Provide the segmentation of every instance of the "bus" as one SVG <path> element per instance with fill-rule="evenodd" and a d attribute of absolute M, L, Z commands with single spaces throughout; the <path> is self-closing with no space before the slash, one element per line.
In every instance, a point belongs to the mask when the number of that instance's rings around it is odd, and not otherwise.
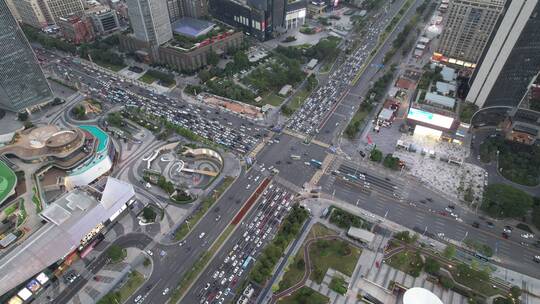
<path fill-rule="evenodd" d="M 252 260 L 253 260 L 255 259 L 251 256 L 248 256 L 242 265 L 242 269 L 244 269 L 244 270 L 248 267 L 249 267 L 250 264 Z"/>
<path fill-rule="evenodd" d="M 314 159 L 311 159 L 310 164 L 319 169 L 322 167 L 322 162 L 318 161 Z"/>
<path fill-rule="evenodd" d="M 299 160 L 302 158 L 298 155 L 291 154 L 290 157 L 291 159 L 295 160 Z"/>

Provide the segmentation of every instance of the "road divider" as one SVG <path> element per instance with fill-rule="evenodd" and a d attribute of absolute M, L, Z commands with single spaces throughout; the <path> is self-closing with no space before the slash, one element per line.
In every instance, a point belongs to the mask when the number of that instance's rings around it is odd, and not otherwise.
<path fill-rule="evenodd" d="M 252 194 L 246 201 L 242 207 L 233 218 L 233 219 L 211 246 L 208 251 L 204 252 L 183 277 L 178 286 L 173 292 L 169 301 L 169 303 L 179 303 L 183 298 L 187 291 L 191 289 L 194 284 L 229 238 L 234 232 L 245 215 L 251 210 L 255 203 L 270 183 L 271 179 L 266 177 Z"/>

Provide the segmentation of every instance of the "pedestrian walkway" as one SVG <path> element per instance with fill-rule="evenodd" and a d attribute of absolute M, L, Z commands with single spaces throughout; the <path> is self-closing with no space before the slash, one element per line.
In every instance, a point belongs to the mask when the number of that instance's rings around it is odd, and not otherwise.
<path fill-rule="evenodd" d="M 109 292 L 120 286 L 127 281 L 127 274 L 134 270 L 142 274 L 145 279 L 150 277 L 152 269 L 150 265 L 144 267 L 143 262 L 146 257 L 141 250 L 134 248 L 127 248 L 127 255 L 123 262 L 112 264 L 107 264 L 98 272 L 89 279 L 85 286 L 78 291 L 69 303 L 78 304 L 92 304 L 96 302 L 102 297 Z"/>

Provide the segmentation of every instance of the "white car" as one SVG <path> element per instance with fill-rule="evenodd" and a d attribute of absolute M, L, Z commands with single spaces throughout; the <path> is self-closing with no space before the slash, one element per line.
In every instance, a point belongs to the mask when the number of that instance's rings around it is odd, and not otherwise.
<path fill-rule="evenodd" d="M 142 295 L 138 295 L 134 300 L 135 303 L 137 303 L 142 299 Z"/>
<path fill-rule="evenodd" d="M 204 290 L 208 290 L 211 284 L 209 283 L 207 283 L 204 288 Z"/>
<path fill-rule="evenodd" d="M 205 232 L 202 232 L 199 236 L 200 239 L 204 238 L 205 234 Z"/>
<path fill-rule="evenodd" d="M 526 238 L 524 239 L 534 238 L 534 234 L 530 233 L 525 233 L 521 234 L 521 237 Z"/>
<path fill-rule="evenodd" d="M 163 295 L 167 295 L 169 293 L 170 289 L 169 288 L 165 288 L 162 293 Z"/>

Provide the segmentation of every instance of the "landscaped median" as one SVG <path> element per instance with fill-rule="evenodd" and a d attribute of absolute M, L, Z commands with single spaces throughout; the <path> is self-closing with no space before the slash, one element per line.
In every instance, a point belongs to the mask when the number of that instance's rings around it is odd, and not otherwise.
<path fill-rule="evenodd" d="M 181 240 L 185 238 L 191 229 L 190 227 L 194 227 L 198 222 L 206 213 L 210 208 L 232 183 L 234 180 L 234 178 L 230 176 L 226 176 L 223 181 L 222 184 L 217 187 L 212 195 L 205 198 L 201 203 L 199 207 L 191 216 L 188 223 L 187 221 L 182 224 L 175 232 L 175 240 Z"/>
<path fill-rule="evenodd" d="M 270 183 L 270 179 L 267 178 L 261 182 L 257 189 L 248 199 L 242 208 L 238 212 L 231 222 L 220 235 L 220 236 L 212 245 L 209 250 L 202 254 L 189 270 L 183 277 L 178 286 L 172 293 L 170 303 L 176 303 L 181 300 L 184 294 L 188 291 L 190 287 L 195 281 L 199 275 L 205 268 L 228 238 L 234 232 L 237 225 L 251 208 L 256 201 Z"/>

